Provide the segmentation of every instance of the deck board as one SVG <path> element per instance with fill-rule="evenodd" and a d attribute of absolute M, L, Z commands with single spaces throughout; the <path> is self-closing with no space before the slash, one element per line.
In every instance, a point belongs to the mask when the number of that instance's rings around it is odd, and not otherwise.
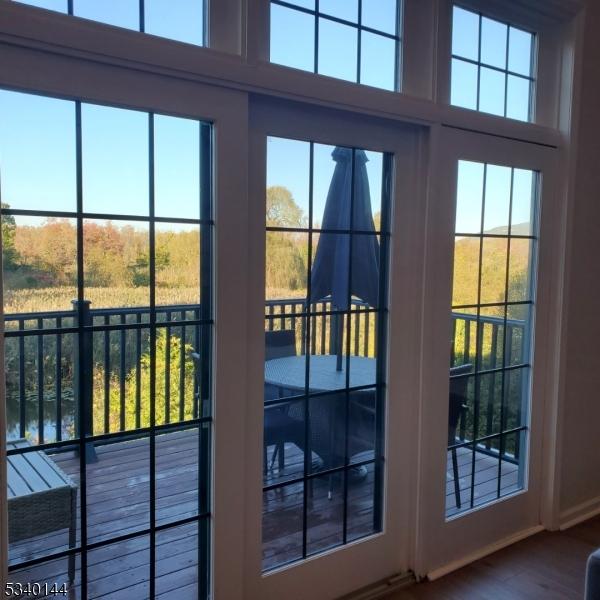
<path fill-rule="evenodd" d="M 150 460 L 148 439 L 137 439 L 97 447 L 98 462 L 88 464 L 86 473 L 88 541 L 95 542 L 149 527 Z M 195 429 L 163 435 L 156 437 L 156 522 L 160 525 L 198 514 L 198 441 Z M 93 550 L 88 555 L 88 598 L 107 600 L 141 599 L 148 597 L 149 557 L 149 537 L 141 536 Z M 295 483 L 263 493 L 263 567 L 270 568 L 301 558 L 302 545 L 303 483 Z M 179 600 L 195 599 L 198 543 L 196 524 L 164 530 L 156 533 L 157 598 L 166 598 L 176 592 Z M 308 500 L 307 552 L 312 554 L 339 544 L 343 533 L 343 478 L 317 477 Z M 374 472 L 371 465 L 364 480 L 348 482 L 348 540 L 356 539 L 372 533 Z M 65 530 L 10 544 L 10 560 L 12 564 L 67 549 L 67 534 Z M 475 463 L 475 502 L 482 502 L 498 489 L 498 459 L 477 453 Z M 66 580 L 67 560 L 60 559 L 11 574 L 11 580 L 59 582 Z M 265 483 L 282 482 L 301 473 L 304 459 L 302 452 L 291 443 L 285 448 L 286 468 L 281 474 L 275 466 Z M 470 498 L 472 455 L 466 451 L 458 452 L 461 499 L 466 506 Z M 79 458 L 73 451 L 52 455 L 53 460 L 79 484 Z M 509 491 L 516 486 L 517 465 L 503 462 L 501 487 Z M 456 513 L 451 463 L 448 456 L 446 491 L 448 516 Z M 71 598 L 79 598 L 79 569 Z M 80 517 L 77 521 L 77 538 L 80 539 Z M 331 486 L 332 498 L 327 498 Z"/>

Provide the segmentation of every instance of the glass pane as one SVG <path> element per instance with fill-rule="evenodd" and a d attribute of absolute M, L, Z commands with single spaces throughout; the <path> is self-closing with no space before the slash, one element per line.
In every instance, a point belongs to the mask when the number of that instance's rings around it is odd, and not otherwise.
<path fill-rule="evenodd" d="M 67 13 L 68 8 L 68 4 L 67 0 L 14 0 L 21 3 L 41 8 L 58 11 L 58 12 Z"/>
<path fill-rule="evenodd" d="M 398 0 L 362 0 L 362 25 L 391 34 L 396 34 L 398 17 L 397 16 L 397 6 Z"/>
<path fill-rule="evenodd" d="M 144 5 L 145 32 L 167 38 L 198 45 L 203 45 L 204 11 L 203 0 L 171 0 L 167 3 L 162 0 L 145 0 Z"/>
<path fill-rule="evenodd" d="M 136 306 L 148 306 L 150 277 L 149 264 L 149 241 L 148 224 L 139 222 L 116 222 L 101 220 L 85 220 L 83 224 L 83 241 L 85 298 L 91 301 L 93 308 Z"/>
<path fill-rule="evenodd" d="M 375 497 L 376 481 L 375 483 L 376 471 L 375 464 L 370 464 L 349 470 L 348 505 L 347 522 L 347 535 L 348 541 L 356 540 L 381 530 L 376 506 Z"/>
<path fill-rule="evenodd" d="M 344 471 L 332 475 L 318 476 L 310 479 L 307 483 L 308 488 L 307 492 L 311 500 L 307 513 L 307 554 L 311 555 L 341 544 L 343 539 L 344 501 L 343 483 Z"/>
<path fill-rule="evenodd" d="M 308 245 L 308 235 L 301 233 L 289 233 L 269 231 L 266 237 L 266 298 L 270 299 L 281 298 L 307 298 L 307 279 L 308 267 L 307 263 Z"/>
<path fill-rule="evenodd" d="M 485 304 L 495 304 L 505 302 L 507 246 L 507 239 L 503 238 L 487 238 L 483 240 L 482 249 L 481 296 L 480 303 Z"/>
<path fill-rule="evenodd" d="M 310 447 L 314 457 L 311 470 L 333 469 L 345 465 L 347 399 L 346 394 L 342 392 L 338 394 L 319 395 L 309 398 L 309 415 Z M 314 363 L 311 368 L 319 367 Z M 316 359 L 321 357 L 312 357 Z"/>
<path fill-rule="evenodd" d="M 129 29 L 139 30 L 140 25 L 139 20 L 139 4 L 138 0 L 103 0 L 101 3 L 96 0 L 74 0 L 74 15 L 77 16 Z"/>
<path fill-rule="evenodd" d="M 34 95 L 0 90 L 0 167 L 2 171 L 1 188 L 2 206 L 15 209 L 63 211 L 76 211 L 75 106 L 73 102 Z"/>
<path fill-rule="evenodd" d="M 132 441 L 120 441 L 95 447 L 98 461 L 87 464 L 86 478 L 88 542 L 93 543 L 144 529 L 149 527 L 149 513 L 150 491 L 149 485 L 150 469 L 150 447 L 148 437 Z"/>
<path fill-rule="evenodd" d="M 358 22 L 358 0 L 320 0 L 319 5 L 319 11 L 324 14 L 335 16 L 335 17 L 356 23 Z"/>
<path fill-rule="evenodd" d="M 461 160 L 458 164 L 457 197 L 456 222 L 455 229 L 456 233 L 477 233 L 481 232 L 481 219 L 483 196 L 484 164 Z"/>
<path fill-rule="evenodd" d="M 478 299 L 479 265 L 480 242 L 479 238 L 473 237 L 455 237 L 454 264 L 453 289 L 452 306 L 458 306 L 471 305 L 476 304 Z"/>
<path fill-rule="evenodd" d="M 519 77 L 508 75 L 507 82 L 507 117 L 523 121 L 528 121 L 530 117 L 530 84 L 529 80 Z"/>
<path fill-rule="evenodd" d="M 46 586 L 52 597 L 68 598 L 71 594 L 80 598 L 81 573 L 80 568 L 80 556 L 77 552 L 72 558 L 64 557 L 41 563 L 33 566 L 10 571 L 9 581 L 16 584 L 20 583 L 24 586 L 31 586 L 32 591 L 36 591 L 36 584 L 40 586 L 42 594 Z"/>
<path fill-rule="evenodd" d="M 313 175 L 313 221 L 312 225 L 314 228 L 345 229 L 350 229 L 350 192 L 349 185 L 344 185 L 344 174 L 351 165 L 351 150 L 341 147 L 337 147 L 320 144 L 314 144 Z M 325 210 L 331 193 L 331 199 L 339 208 L 326 218 Z M 338 168 L 336 180 L 333 176 Z"/>
<path fill-rule="evenodd" d="M 458 59 L 452 59 L 451 92 L 451 104 L 457 106 L 474 110 L 477 109 L 477 87 L 478 67 L 474 65 Z"/>
<path fill-rule="evenodd" d="M 395 91 L 396 49 L 396 41 L 389 38 L 363 31 L 361 39 L 361 79 L 360 83 L 392 91 Z"/>
<path fill-rule="evenodd" d="M 270 29 L 270 62 L 313 72 L 315 65 L 314 49 L 315 17 L 296 10 L 274 4 L 271 4 Z"/>
<path fill-rule="evenodd" d="M 479 110 L 492 114 L 503 116 L 504 114 L 505 92 L 506 78 L 505 74 L 485 67 L 481 67 L 480 76 L 480 85 Z"/>
<path fill-rule="evenodd" d="M 510 245 L 509 276 L 508 299 L 511 302 L 515 302 L 531 300 L 531 277 L 533 241 L 525 239 L 518 239 L 512 238 Z"/>
<path fill-rule="evenodd" d="M 199 461 L 198 442 L 199 430 L 195 428 L 182 431 L 175 431 L 161 434 L 156 436 L 155 445 L 155 461 L 156 484 L 155 488 L 156 506 L 156 525 L 159 526 L 198 515 L 198 491 L 201 484 L 199 478 Z M 190 360 L 190 370 L 194 369 Z"/>
<path fill-rule="evenodd" d="M 267 185 L 266 226 L 271 227 L 299 228 L 308 226 L 309 204 L 310 160 L 310 144 L 306 142 L 270 137 L 267 140 Z"/>
<path fill-rule="evenodd" d="M 355 82 L 357 78 L 357 41 L 358 33 L 356 28 L 344 25 L 322 18 L 319 21 L 319 40 L 318 73 L 328 76 Z"/>
<path fill-rule="evenodd" d="M 469 309 L 453 309 L 451 315 L 452 319 L 451 350 L 451 367 L 459 367 L 466 364 L 474 365 L 477 359 L 477 334 L 479 321 L 476 308 Z"/>
<path fill-rule="evenodd" d="M 172 223 L 157 223 L 155 227 L 155 278 L 156 284 L 155 297 L 157 306 L 190 305 L 198 305 L 200 301 L 200 227 L 196 225 L 187 225 Z"/>
<path fill-rule="evenodd" d="M 350 392 L 348 414 L 348 460 L 355 463 L 375 459 L 376 443 L 377 401 L 377 389 L 369 389 Z"/>
<path fill-rule="evenodd" d="M 72 301 L 77 299 L 76 223 L 74 219 L 47 219 L 43 217 L 27 217 L 2 215 L 4 303 L 4 309 L 6 313 L 42 312 L 72 309 Z"/>
<path fill-rule="evenodd" d="M 535 177 L 534 179 L 534 171 L 519 169 L 514 169 L 513 179 L 512 210 L 511 235 L 533 235 L 535 199 L 534 190 Z"/>
<path fill-rule="evenodd" d="M 315 10 L 315 0 L 285 0 L 290 4 L 291 4 L 302 7 L 312 10 Z"/>
<path fill-rule="evenodd" d="M 504 417 L 503 430 L 509 430 L 526 425 L 528 420 L 527 409 L 527 405 L 523 406 L 523 398 L 526 398 L 529 392 L 530 378 L 530 367 L 523 367 L 525 368 L 514 369 L 506 371 L 505 376 L 505 412 Z"/>
<path fill-rule="evenodd" d="M 182 600 L 190 600 L 202 597 L 199 590 L 198 575 L 204 564 L 203 554 L 204 548 L 202 536 L 198 531 L 205 529 L 205 525 L 193 522 L 188 524 L 163 530 L 156 533 L 156 598 L 163 599 L 173 595 Z M 198 559 L 201 552 L 201 560 Z"/>
<path fill-rule="evenodd" d="M 446 482 L 446 517 L 448 518 L 460 512 L 470 509 L 471 490 L 474 449 L 470 446 L 462 446 L 454 449 L 448 450 L 447 455 Z"/>
<path fill-rule="evenodd" d="M 452 34 L 452 54 L 477 61 L 479 54 L 479 17 L 476 13 L 454 6 L 453 11 Z"/>
<path fill-rule="evenodd" d="M 148 132 L 148 115 L 141 112 L 87 104 L 82 104 L 82 140 L 83 204 L 84 211 L 93 213 L 145 215 L 149 215 Z"/>
<path fill-rule="evenodd" d="M 509 47 L 508 70 L 517 73 L 527 76 L 532 76 L 532 70 L 533 35 L 529 33 L 510 26 L 509 37 Z"/>
<path fill-rule="evenodd" d="M 122 597 L 139 598 L 139 600 L 149 600 L 150 554 L 150 538 L 147 534 L 134 539 L 110 544 L 90 551 L 88 555 L 88 596 L 89 600 L 105 597 L 117 598 Z M 132 568 L 126 569 L 128 563 L 132 564 Z"/>
<path fill-rule="evenodd" d="M 481 24 L 481 63 L 497 67 L 502 69 L 506 69 L 507 49 L 507 26 L 489 18 L 483 17 Z"/>
<path fill-rule="evenodd" d="M 511 189 L 511 168 L 493 165 L 487 165 L 486 180 L 484 213 L 484 232 L 499 235 L 508 235 L 510 205 Z"/>
<path fill-rule="evenodd" d="M 263 570 L 269 570 L 293 561 L 301 559 L 303 555 L 303 509 L 304 483 L 295 483 L 271 490 L 263 492 L 262 536 L 263 556 L 262 564 Z"/>
<path fill-rule="evenodd" d="M 305 424 L 305 401 L 301 400 L 285 402 L 278 402 L 288 395 L 296 394 L 297 390 L 291 390 L 280 385 L 282 377 L 277 376 L 286 362 L 295 365 L 304 364 L 304 360 L 294 357 L 286 360 L 287 356 L 269 360 L 265 366 L 265 396 L 263 466 L 263 485 L 269 485 L 282 482 L 304 476 L 304 454 L 306 445 Z M 318 468 L 323 463 L 319 457 L 311 452 L 314 468 Z"/>
<path fill-rule="evenodd" d="M 9 505 L 13 506 L 8 515 L 9 566 L 49 554 L 61 552 L 75 547 L 79 537 L 79 530 L 78 526 L 80 505 L 78 490 L 78 466 L 74 452 L 55 454 L 40 452 L 26 452 L 9 455 L 6 459 L 8 478 L 2 485 L 6 485 Z M 36 493 L 40 497 L 46 496 L 47 503 L 35 503 L 36 510 L 24 515 L 22 511 L 27 509 L 17 505 L 21 502 L 35 502 Z M 30 443 L 18 439 L 8 446 L 9 450 L 28 447 Z M 23 572 L 24 577 L 28 575 L 34 580 L 44 572 L 35 570 L 31 572 Z M 66 483 L 56 490 L 56 480 L 61 480 Z M 52 502 L 48 496 L 53 493 Z"/>
<path fill-rule="evenodd" d="M 159 217 L 168 217 L 200 219 L 200 127 L 198 121 L 159 115 L 154 116 L 154 170 L 155 214 Z"/>
<path fill-rule="evenodd" d="M 500 496 L 505 496 L 517 491 L 522 487 L 525 474 L 520 467 L 520 462 L 521 456 L 526 449 L 526 435 L 524 431 L 503 435 L 503 459 L 501 463 Z"/>
<path fill-rule="evenodd" d="M 366 166 L 368 182 L 370 194 L 370 201 L 374 227 L 376 231 L 382 231 L 382 216 L 381 209 L 382 203 L 383 185 L 382 181 L 383 173 L 383 162 L 384 156 L 382 153 L 366 151 L 365 154 L 367 159 Z"/>

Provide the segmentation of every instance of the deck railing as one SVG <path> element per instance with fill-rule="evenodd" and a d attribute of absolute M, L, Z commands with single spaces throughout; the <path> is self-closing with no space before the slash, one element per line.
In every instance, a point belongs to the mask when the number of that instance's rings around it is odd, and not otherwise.
<path fill-rule="evenodd" d="M 86 423 L 86 433 L 104 433 L 129 431 L 145 426 L 148 415 L 148 366 L 150 310 L 146 307 L 93 309 L 87 301 L 83 306 L 75 303 L 73 310 L 5 315 L 5 355 L 9 438 L 28 437 L 35 443 L 59 441 L 77 437 L 77 395 L 83 388 L 75 376 L 79 370 L 89 378 L 88 386 L 90 422 Z M 195 391 L 198 380 L 190 356 L 191 351 L 199 349 L 201 344 L 200 305 L 157 306 L 156 313 L 158 332 L 156 367 L 157 423 L 175 423 L 199 416 Z M 491 371 L 486 385 L 496 386 L 503 360 L 512 365 L 524 361 L 524 320 L 506 320 L 500 317 L 452 313 L 451 366 L 477 362 L 480 371 Z M 298 353 L 327 354 L 335 352 L 337 327 L 333 327 L 332 306 L 327 302 L 312 304 L 309 347 L 304 343 L 307 321 L 305 300 L 292 298 L 268 300 L 265 305 L 266 329 L 295 329 Z M 353 302 L 349 331 L 351 354 L 375 357 L 377 315 L 365 303 Z M 487 407 L 480 407 L 481 420 L 479 438 L 494 432 L 494 393 L 486 396 Z M 77 340 L 78 318 L 84 319 L 84 325 L 93 325 L 83 356 Z M 466 415 L 459 425 L 459 440 L 468 442 L 473 434 Z"/>

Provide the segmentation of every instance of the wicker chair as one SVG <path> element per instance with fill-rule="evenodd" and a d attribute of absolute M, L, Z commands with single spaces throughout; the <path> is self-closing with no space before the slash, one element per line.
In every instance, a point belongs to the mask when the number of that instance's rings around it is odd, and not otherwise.
<path fill-rule="evenodd" d="M 63 529 L 68 529 L 68 548 L 75 548 L 76 541 L 77 485 L 42 451 L 30 451 L 22 453 L 11 454 L 7 457 L 8 475 L 7 487 L 8 491 L 8 500 L 9 542 L 13 543 Z M 24 438 L 7 443 L 7 450 L 25 449 L 31 446 Z M 68 558 L 68 571 L 69 583 L 73 584 L 75 571 L 75 554 L 70 554 Z"/>
<path fill-rule="evenodd" d="M 268 406 L 268 402 L 285 397 L 287 391 L 271 384 L 265 384 L 264 399 L 266 404 L 264 412 L 264 433 L 263 454 L 264 470 L 265 476 L 270 468 L 272 470 L 277 457 L 280 474 L 285 466 L 285 443 L 291 442 L 302 448 L 304 444 L 304 432 L 303 417 L 296 418 L 290 414 L 290 404 L 279 404 L 275 406 Z M 296 339 L 294 330 L 265 331 L 265 360 L 269 360 L 296 355 Z M 267 451 L 269 446 L 275 446 L 270 465 L 268 464 Z"/>
<path fill-rule="evenodd" d="M 465 376 L 472 371 L 472 364 L 464 364 L 450 369 L 449 417 L 448 422 L 448 446 L 451 452 L 456 507 L 461 509 L 461 504 L 459 474 L 456 445 L 456 431 L 461 417 L 467 409 L 466 400 L 467 395 L 468 377 Z"/>

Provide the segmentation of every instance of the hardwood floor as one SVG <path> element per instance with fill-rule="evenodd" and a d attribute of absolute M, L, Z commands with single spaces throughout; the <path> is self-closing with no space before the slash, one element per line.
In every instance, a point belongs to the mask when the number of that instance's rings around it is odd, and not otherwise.
<path fill-rule="evenodd" d="M 600 545 L 600 516 L 562 532 L 543 532 L 497 552 L 435 581 L 419 583 L 409 589 L 390 595 L 386 600 L 582 600 L 584 589 L 585 567 L 588 555 Z"/>

